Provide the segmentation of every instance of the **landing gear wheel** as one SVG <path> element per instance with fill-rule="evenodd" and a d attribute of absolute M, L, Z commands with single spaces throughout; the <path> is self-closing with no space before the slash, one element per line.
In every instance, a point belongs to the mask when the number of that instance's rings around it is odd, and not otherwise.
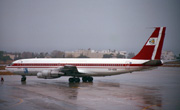
<path fill-rule="evenodd" d="M 88 77 L 88 82 L 93 82 L 93 77 Z"/>
<path fill-rule="evenodd" d="M 83 77 L 82 80 L 84 82 L 88 82 L 86 81 L 90 82 L 93 82 L 93 77 Z"/>
<path fill-rule="evenodd" d="M 72 83 L 74 82 L 74 78 L 69 78 L 69 82 Z"/>
<path fill-rule="evenodd" d="M 79 83 L 80 82 L 80 78 L 69 78 L 69 82 L 71 83 L 76 82 L 74 83 Z"/>
<path fill-rule="evenodd" d="M 80 78 L 74 78 L 76 83 L 79 83 L 80 82 Z"/>
<path fill-rule="evenodd" d="M 85 82 L 87 82 L 88 78 L 87 80 L 87 77 L 82 77 L 82 81 Z"/>
<path fill-rule="evenodd" d="M 25 82 L 26 80 L 26 76 L 23 75 L 21 79 L 21 82 Z"/>

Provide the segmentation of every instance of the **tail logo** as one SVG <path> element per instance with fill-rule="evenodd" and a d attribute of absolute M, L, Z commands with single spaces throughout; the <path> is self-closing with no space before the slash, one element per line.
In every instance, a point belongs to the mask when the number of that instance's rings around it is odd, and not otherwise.
<path fill-rule="evenodd" d="M 154 43 L 155 45 L 155 40 L 153 39 L 148 42 L 153 45 Z"/>
<path fill-rule="evenodd" d="M 24 73 L 28 73 L 28 68 L 24 68 Z"/>
<path fill-rule="evenodd" d="M 152 46 L 155 45 L 156 45 L 157 38 L 150 38 L 146 45 L 147 45 L 151 46 L 152 44 Z"/>

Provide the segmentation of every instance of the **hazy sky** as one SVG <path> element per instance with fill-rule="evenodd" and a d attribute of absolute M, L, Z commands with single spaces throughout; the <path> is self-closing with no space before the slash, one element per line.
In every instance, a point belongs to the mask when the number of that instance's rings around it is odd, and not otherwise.
<path fill-rule="evenodd" d="M 25 51 L 40 52 L 50 52 L 54 50 L 70 51 L 80 49 L 87 49 L 89 48 L 97 50 L 105 50 L 109 49 L 124 50 L 130 52 L 138 53 L 146 41 L 153 31 L 153 29 L 148 27 L 163 26 L 167 27 L 164 45 L 163 50 L 171 50 L 176 54 L 180 53 L 180 0 L 0 0 L 0 50 L 11 52 L 21 52 Z"/>

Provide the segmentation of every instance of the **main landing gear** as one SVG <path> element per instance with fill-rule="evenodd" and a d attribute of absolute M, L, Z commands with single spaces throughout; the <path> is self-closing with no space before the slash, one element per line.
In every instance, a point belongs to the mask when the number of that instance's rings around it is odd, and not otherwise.
<path fill-rule="evenodd" d="M 25 82 L 26 80 L 26 76 L 24 75 L 22 75 L 21 82 Z"/>
<path fill-rule="evenodd" d="M 82 77 L 82 81 L 85 82 L 93 82 L 93 77 Z"/>
<path fill-rule="evenodd" d="M 69 82 L 72 83 L 74 82 L 79 83 L 80 82 L 80 78 L 69 78 Z"/>
<path fill-rule="evenodd" d="M 80 78 L 78 77 L 79 78 L 74 77 L 73 78 L 69 78 L 69 82 L 71 83 L 75 83 L 73 82 L 78 83 L 80 82 Z M 85 82 L 93 82 L 93 77 L 82 77 L 82 81 Z"/>

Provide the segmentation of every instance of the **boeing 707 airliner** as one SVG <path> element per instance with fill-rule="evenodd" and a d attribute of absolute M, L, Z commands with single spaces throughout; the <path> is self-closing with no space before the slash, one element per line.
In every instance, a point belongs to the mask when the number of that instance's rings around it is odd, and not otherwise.
<path fill-rule="evenodd" d="M 83 82 L 91 82 L 93 81 L 93 77 L 98 76 L 104 76 L 117 75 L 127 73 L 131 73 L 135 71 L 139 71 L 151 69 L 155 67 L 163 65 L 162 64 L 162 62 L 160 58 L 163 45 L 163 43 L 165 35 L 166 27 L 156 27 L 154 31 L 151 36 L 150 36 L 141 50 L 136 56 L 130 59 L 114 59 L 84 58 L 81 59 L 77 58 L 38 58 L 26 59 L 22 59 L 15 61 L 11 64 L 6 67 L 6 70 L 19 75 L 22 75 L 21 81 L 26 81 L 26 76 L 36 76 L 39 78 L 49 79 L 58 78 L 64 76 L 70 76 L 69 81 L 70 82 L 80 82 L 81 77 Z"/>

